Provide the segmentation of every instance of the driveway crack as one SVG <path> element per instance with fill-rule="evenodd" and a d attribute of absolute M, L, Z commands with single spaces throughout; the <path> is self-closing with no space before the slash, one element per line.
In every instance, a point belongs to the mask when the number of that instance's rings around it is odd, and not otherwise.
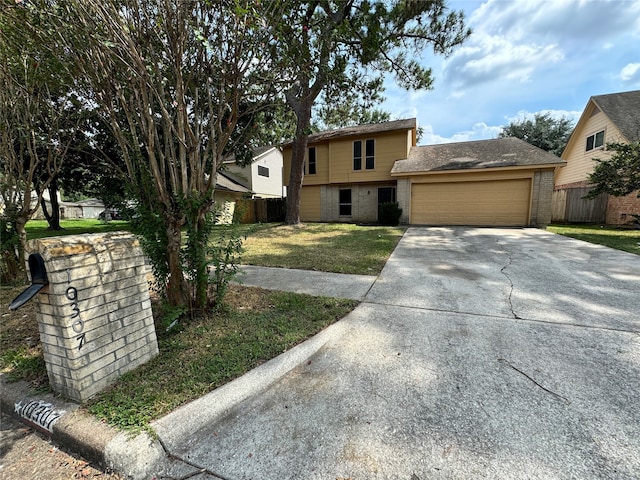
<path fill-rule="evenodd" d="M 512 297 L 514 289 L 514 284 L 512 279 L 507 272 L 506 273 L 507 268 L 511 266 L 513 262 L 513 258 L 510 252 L 505 250 L 508 258 L 508 263 L 502 267 L 500 271 L 509 281 L 510 287 L 508 298 L 508 302 L 511 313 L 514 319 L 522 320 L 522 318 L 517 315 L 515 311 L 513 306 Z"/>

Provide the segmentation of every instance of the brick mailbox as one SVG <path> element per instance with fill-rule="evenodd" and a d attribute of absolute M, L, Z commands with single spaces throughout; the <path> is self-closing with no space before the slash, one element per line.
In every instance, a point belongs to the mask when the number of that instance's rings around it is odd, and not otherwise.
<path fill-rule="evenodd" d="M 34 297 L 41 341 L 49 380 L 53 390 L 79 402 L 85 401 L 115 381 L 118 377 L 153 358 L 158 351 L 147 281 L 148 268 L 137 240 L 129 233 L 116 232 L 112 233 L 44 238 L 30 241 L 29 267 L 33 278 L 40 264 L 46 270 L 44 286 L 31 286 L 39 291 Z"/>

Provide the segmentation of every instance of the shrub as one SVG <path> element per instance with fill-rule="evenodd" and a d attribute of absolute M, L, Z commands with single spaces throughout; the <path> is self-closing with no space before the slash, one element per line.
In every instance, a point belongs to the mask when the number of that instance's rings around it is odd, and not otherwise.
<path fill-rule="evenodd" d="M 399 221 L 402 214 L 402 208 L 400 208 L 397 202 L 389 202 L 380 204 L 378 208 L 378 220 L 379 224 L 383 225 L 394 226 L 399 224 Z"/>

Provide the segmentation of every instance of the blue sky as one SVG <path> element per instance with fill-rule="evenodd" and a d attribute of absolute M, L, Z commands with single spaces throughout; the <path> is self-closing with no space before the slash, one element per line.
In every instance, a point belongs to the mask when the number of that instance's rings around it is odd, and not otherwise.
<path fill-rule="evenodd" d="M 430 51 L 423 54 L 422 63 L 432 67 L 435 79 L 434 89 L 430 91 L 402 91 L 390 80 L 385 83 L 387 100 L 380 106 L 395 118 L 417 117 L 419 126 L 425 129 L 420 144 L 427 144 L 495 138 L 502 126 L 540 111 L 577 120 L 590 96 L 640 89 L 640 0 L 484 0 L 449 1 L 450 8 L 464 11 L 468 24 L 473 30 L 471 37 L 448 58 L 433 56 Z"/>

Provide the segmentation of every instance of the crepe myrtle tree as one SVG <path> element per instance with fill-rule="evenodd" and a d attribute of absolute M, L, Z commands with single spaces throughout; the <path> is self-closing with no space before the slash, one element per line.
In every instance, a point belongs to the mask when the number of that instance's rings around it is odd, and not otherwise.
<path fill-rule="evenodd" d="M 0 186 L 5 208 L 3 215 L 19 239 L 19 265 L 24 265 L 24 256 L 26 249 L 26 224 L 42 202 L 45 191 L 55 191 L 56 182 L 71 147 L 82 134 L 82 120 L 84 113 L 77 96 L 69 87 L 73 82 L 73 77 L 65 62 L 59 56 L 41 48 L 38 36 L 31 32 L 47 33 L 46 15 L 34 14 L 20 1 L 3 6 L 0 10 Z"/>
<path fill-rule="evenodd" d="M 274 94 L 272 77 L 276 75 L 265 47 L 270 39 L 263 15 L 278 16 L 270 10 L 280 7 L 276 2 L 262 5 L 251 0 L 182 1 L 144 0 L 72 0 L 51 2 L 34 0 L 29 3 L 31 9 L 47 9 L 52 34 L 40 43 L 51 52 L 64 52 L 65 59 L 73 64 L 78 86 L 92 103 L 97 105 L 117 141 L 130 185 L 130 192 L 148 221 L 145 244 L 155 247 L 154 271 L 160 278 L 169 305 L 195 314 L 208 306 L 207 242 L 216 176 L 224 156 L 246 144 L 251 122 L 243 121 L 260 111 Z M 183 250 L 185 239 L 190 243 Z"/>
<path fill-rule="evenodd" d="M 293 139 L 286 219 L 287 224 L 299 224 L 299 202 L 304 172 L 303 167 L 314 104 L 322 92 L 326 102 L 340 103 L 343 93 L 361 92 L 363 102 L 374 101 L 382 88 L 382 77 L 388 73 L 393 74 L 401 87 L 409 89 L 431 89 L 433 81 L 431 68 L 422 66 L 417 59 L 426 48 L 432 49 L 436 54 L 448 55 L 467 38 L 470 32 L 465 26 L 462 12 L 449 11 L 444 0 L 311 0 L 295 2 L 281 2 L 289 7 L 284 11 L 278 11 L 278 16 L 265 15 L 273 36 L 269 43 L 271 53 L 281 75 L 287 104 L 296 116 L 296 131 Z"/>

